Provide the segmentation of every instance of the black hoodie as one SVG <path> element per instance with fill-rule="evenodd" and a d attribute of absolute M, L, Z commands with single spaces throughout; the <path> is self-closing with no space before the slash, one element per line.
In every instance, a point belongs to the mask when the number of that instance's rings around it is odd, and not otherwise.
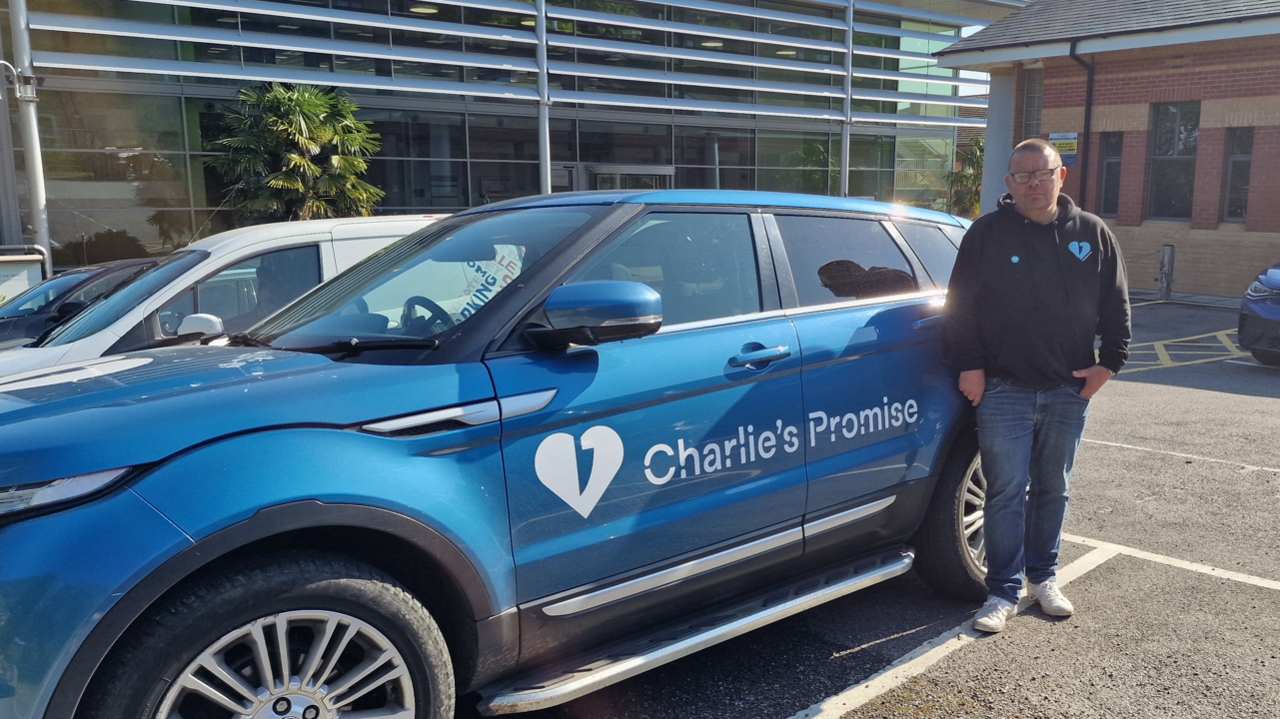
<path fill-rule="evenodd" d="M 1118 373 L 1129 355 L 1130 313 L 1124 264 L 1115 238 L 1101 219 L 1078 209 L 1069 197 L 1059 194 L 1057 219 L 1044 226 L 1019 214 L 1009 193 L 1000 198 L 997 211 L 978 218 L 964 237 L 949 284 L 946 306 L 948 349 L 954 371 L 984 369 L 987 376 L 1002 378 L 1035 389 L 1085 383 L 1071 373 L 1098 364 Z M 1095 337 L 1100 334 L 1102 342 L 1095 362 Z"/>

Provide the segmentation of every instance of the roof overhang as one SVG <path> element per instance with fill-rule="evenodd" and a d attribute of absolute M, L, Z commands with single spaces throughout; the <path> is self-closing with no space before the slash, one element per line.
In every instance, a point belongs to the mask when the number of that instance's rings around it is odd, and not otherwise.
<path fill-rule="evenodd" d="M 950 52 L 946 49 L 938 53 L 938 67 L 986 71 L 1022 62 L 1047 58 L 1070 56 L 1072 43 L 1076 44 L 1076 54 L 1088 54 L 1247 38 L 1280 34 L 1280 16 L 1235 21 L 1207 23 L 1193 26 L 1154 31 L 1071 37 L 1046 42 L 998 46 Z"/>

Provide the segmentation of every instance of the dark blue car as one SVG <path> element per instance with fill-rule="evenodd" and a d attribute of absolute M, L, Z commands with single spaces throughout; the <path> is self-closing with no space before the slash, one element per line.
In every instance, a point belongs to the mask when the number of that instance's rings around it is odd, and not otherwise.
<path fill-rule="evenodd" d="M 107 262 L 66 271 L 34 286 L 25 292 L 0 306 L 0 349 L 24 344 L 37 338 L 47 330 L 67 319 L 101 296 L 135 277 L 146 269 L 158 263 L 154 257 Z"/>
<path fill-rule="evenodd" d="M 943 361 L 940 312 L 962 222 L 939 213 L 876 203 L 769 193 L 663 191 L 567 194 L 511 201 L 461 213 L 400 241 L 311 292 L 242 335 L 206 337 L 203 344 L 135 352 L 0 379 L 0 715 L 17 718 L 449 717 L 459 695 L 478 695 L 484 713 L 506 714 L 551 706 L 912 569 L 941 592 L 983 598 L 982 477 L 970 415 Z"/>
<path fill-rule="evenodd" d="M 1238 333 L 1238 344 L 1250 352 L 1257 361 L 1267 365 L 1280 366 L 1280 262 L 1257 276 L 1247 290 L 1241 306 Z"/>

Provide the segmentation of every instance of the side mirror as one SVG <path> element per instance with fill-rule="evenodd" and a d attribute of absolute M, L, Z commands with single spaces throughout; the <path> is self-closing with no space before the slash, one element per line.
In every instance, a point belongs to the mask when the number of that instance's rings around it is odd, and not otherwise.
<path fill-rule="evenodd" d="M 196 335 L 203 336 L 224 334 L 224 327 L 221 319 L 213 314 L 195 313 L 184 317 L 179 325 L 175 334 L 179 337 L 186 335 Z"/>
<path fill-rule="evenodd" d="M 57 311 L 45 320 L 50 324 L 58 324 L 68 319 L 83 310 L 88 304 L 87 302 L 70 300 L 63 303 L 58 307 Z"/>
<path fill-rule="evenodd" d="M 560 349 L 572 344 L 593 346 L 603 343 L 643 337 L 657 332 L 662 322 L 661 295 L 645 284 L 629 281 L 602 280 L 565 285 L 554 290 L 544 305 L 544 311 L 550 326 L 526 329 L 526 335 L 539 346 L 551 349 Z"/>

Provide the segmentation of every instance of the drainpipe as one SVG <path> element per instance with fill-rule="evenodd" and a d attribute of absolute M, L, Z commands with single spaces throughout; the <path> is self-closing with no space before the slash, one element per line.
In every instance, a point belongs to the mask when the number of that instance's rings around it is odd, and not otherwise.
<path fill-rule="evenodd" d="M 1095 66 L 1084 61 L 1076 52 L 1077 40 L 1072 40 L 1070 47 L 1070 57 L 1087 71 L 1086 92 L 1084 115 L 1084 130 L 1082 140 L 1078 149 L 1078 171 L 1080 175 L 1080 188 L 1078 204 L 1082 209 L 1086 207 L 1088 179 L 1088 163 L 1091 129 L 1091 120 L 1095 71 Z"/>

